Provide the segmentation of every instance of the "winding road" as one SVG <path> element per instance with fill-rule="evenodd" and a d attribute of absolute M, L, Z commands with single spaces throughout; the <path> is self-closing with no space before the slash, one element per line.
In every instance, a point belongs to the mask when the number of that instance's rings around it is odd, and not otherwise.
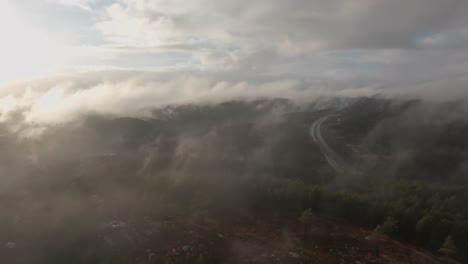
<path fill-rule="evenodd" d="M 321 127 L 324 122 L 329 118 L 335 115 L 329 115 L 319 119 L 312 124 L 310 128 L 310 135 L 313 139 L 319 146 L 327 161 L 332 168 L 339 173 L 351 172 L 354 170 L 348 166 L 340 156 L 340 155 L 335 152 L 327 143 L 324 139 L 321 132 Z"/>

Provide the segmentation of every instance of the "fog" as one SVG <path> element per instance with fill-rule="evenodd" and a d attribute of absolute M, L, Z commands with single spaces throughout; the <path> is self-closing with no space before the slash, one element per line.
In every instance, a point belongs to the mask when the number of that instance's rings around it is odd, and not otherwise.
<path fill-rule="evenodd" d="M 0 52 L 3 58 L 0 62 L 0 263 L 173 263 L 326 263 L 363 263 L 394 256 L 394 263 L 413 262 L 409 253 L 417 246 L 440 256 L 467 261 L 466 245 L 468 238 L 467 184 L 468 162 L 468 45 L 467 0 L 329 0 L 185 1 L 169 0 L 0 0 Z M 320 144 L 310 134 L 311 124 L 324 117 L 320 130 L 327 144 Z M 330 161 L 333 152 L 352 169 L 339 171 Z M 398 247 L 391 247 L 392 239 L 398 240 Z M 333 151 L 325 152 L 323 145 L 329 145 Z"/>
<path fill-rule="evenodd" d="M 126 86 L 108 86 L 100 83 L 81 90 L 74 87 L 45 89 L 41 93 L 28 90 L 14 100 L 13 107 L 3 113 L 0 133 L 2 182 L 1 225 L 0 230 L 6 246 L 1 250 L 5 260 L 14 260 L 18 263 L 49 263 L 75 256 L 75 263 L 140 259 L 145 263 L 146 251 L 173 240 L 160 237 L 169 227 L 160 227 L 167 221 L 176 221 L 180 226 L 205 225 L 207 220 L 227 223 L 257 214 L 258 199 L 248 191 L 251 183 L 279 177 L 303 183 L 322 185 L 335 191 L 367 189 L 369 180 L 406 178 L 434 182 L 463 183 L 467 181 L 465 148 L 466 110 L 464 101 L 436 102 L 419 98 L 409 100 L 387 95 L 368 97 L 335 97 L 298 92 L 287 99 L 273 99 L 287 83 L 270 83 L 259 87 L 266 93 L 240 100 L 250 87 L 247 83 L 227 87 L 238 91 L 231 96 L 238 99 L 225 101 L 226 97 L 217 98 L 217 90 L 228 84 L 219 84 L 191 103 L 182 100 L 185 89 L 174 92 L 180 100 L 167 105 L 158 100 L 161 94 L 150 89 L 150 83 L 144 84 L 132 82 L 127 84 L 146 88 L 134 92 Z M 331 138 L 333 147 L 351 146 L 361 151 L 345 157 L 363 170 L 362 175 L 342 175 L 334 172 L 309 134 L 309 126 L 318 118 L 330 112 L 341 115 L 341 123 L 327 127 L 326 137 L 338 133 L 342 141 Z M 245 245 L 234 240 L 224 244 L 228 256 L 235 259 Z M 211 84 L 190 79 L 190 84 Z M 330 205 L 325 203 L 321 207 L 325 212 Z M 85 109 L 77 102 L 87 102 Z M 50 104 L 39 108 L 44 100 Z M 142 100 L 138 106 L 134 100 Z"/>

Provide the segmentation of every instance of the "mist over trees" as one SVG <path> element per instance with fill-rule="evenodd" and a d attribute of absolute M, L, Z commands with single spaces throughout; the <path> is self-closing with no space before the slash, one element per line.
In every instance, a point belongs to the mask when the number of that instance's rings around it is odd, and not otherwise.
<path fill-rule="evenodd" d="M 0 196 L 0 236 L 5 246 L 0 248 L 0 261 L 13 263 L 199 263 L 235 262 L 239 254 L 219 230 L 223 227 L 248 222 L 281 220 L 302 222 L 306 234 L 315 217 L 329 217 L 378 231 L 399 240 L 409 242 L 463 261 L 467 258 L 464 248 L 468 240 L 468 189 L 466 171 L 468 122 L 456 104 L 434 105 L 419 101 L 392 100 L 376 97 L 351 100 L 346 104 L 339 100 L 301 105 L 285 99 L 244 101 L 232 101 L 219 104 L 170 106 L 153 110 L 151 117 L 135 118 L 86 114 L 76 122 L 27 128 L 19 138 L 13 122 L 2 124 L 0 133 L 2 182 Z M 337 174 L 328 164 L 320 149 L 310 138 L 309 127 L 317 119 L 328 114 L 339 115 L 324 126 L 324 134 L 346 159 L 358 165 L 363 172 L 358 175 Z M 206 234 L 195 242 L 185 241 L 187 249 L 176 254 L 165 247 L 176 245 L 184 236 L 195 237 L 194 230 Z"/>

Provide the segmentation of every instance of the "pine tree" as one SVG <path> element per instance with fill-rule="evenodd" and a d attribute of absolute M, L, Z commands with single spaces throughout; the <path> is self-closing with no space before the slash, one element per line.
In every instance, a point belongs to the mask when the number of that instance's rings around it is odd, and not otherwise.
<path fill-rule="evenodd" d="M 310 208 L 305 210 L 300 214 L 299 220 L 304 226 L 304 237 L 307 235 L 309 228 L 314 219 L 314 214 Z"/>
<path fill-rule="evenodd" d="M 375 233 L 385 234 L 386 235 L 390 235 L 395 232 L 397 228 L 398 222 L 395 218 L 391 217 L 388 217 L 385 222 L 381 225 L 378 225 L 374 230 Z"/>
<path fill-rule="evenodd" d="M 453 257 L 454 256 L 457 254 L 457 249 L 455 243 L 455 242 L 451 236 L 449 236 L 451 235 L 447 236 L 442 246 L 438 251 L 443 254 L 449 256 Z"/>
<path fill-rule="evenodd" d="M 197 259 L 197 264 L 204 264 L 205 262 L 203 254 L 199 254 L 198 258 Z"/>
<path fill-rule="evenodd" d="M 383 234 L 382 226 L 381 225 L 377 225 L 374 229 L 373 232 L 376 234 Z"/>

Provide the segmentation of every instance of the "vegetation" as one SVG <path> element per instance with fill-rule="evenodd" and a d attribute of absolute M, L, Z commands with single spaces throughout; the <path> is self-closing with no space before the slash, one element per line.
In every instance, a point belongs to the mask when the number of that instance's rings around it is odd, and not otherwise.
<path fill-rule="evenodd" d="M 382 225 L 379 225 L 373 230 L 377 233 L 383 234 L 390 235 L 394 234 L 397 230 L 398 221 L 393 217 L 391 216 L 390 215 Z"/>
<path fill-rule="evenodd" d="M 377 226 L 376 231 L 389 235 L 395 238 L 418 244 L 432 250 L 437 251 L 447 235 L 451 233 L 455 235 L 452 240 L 454 245 L 461 248 L 468 240 L 468 216 L 464 204 L 468 202 L 468 187 L 451 187 L 436 185 L 429 186 L 421 183 L 402 181 L 394 184 L 389 195 L 370 194 L 358 195 L 347 192 L 337 192 L 323 187 L 305 184 L 294 180 L 275 178 L 265 178 L 259 182 L 251 183 L 253 193 L 256 193 L 257 208 L 264 208 L 264 205 L 273 203 L 277 205 L 274 211 L 279 211 L 285 216 L 289 210 L 301 211 L 305 208 L 313 208 L 315 213 L 324 216 L 332 216 L 356 224 L 370 227 Z M 467 256 L 465 252 L 457 252 L 453 256 L 464 260 Z M 310 210 L 306 209 L 302 215 L 310 216 Z"/>
<path fill-rule="evenodd" d="M 313 223 L 314 218 L 314 214 L 310 208 L 305 210 L 300 214 L 299 221 L 303 224 L 304 228 L 304 237 L 306 237 L 311 224 Z"/>
<path fill-rule="evenodd" d="M 308 132 L 311 122 L 327 112 L 298 112 L 288 101 L 233 103 L 202 107 L 189 106 L 156 110 L 153 119 L 141 120 L 92 117 L 72 128 L 59 127 L 46 133 L 41 140 L 48 148 L 37 148 L 38 142 L 6 140 L 0 164 L 6 176 L 0 195 L 0 237 L 6 246 L 0 249 L 0 263 L 237 263 L 232 248 L 222 232 L 235 224 L 241 225 L 255 223 L 263 228 L 280 223 L 286 227 L 298 225 L 304 236 L 309 235 L 304 243 L 313 240 L 311 227 L 322 218 L 366 228 L 464 262 L 468 262 L 467 242 L 468 238 L 468 188 L 462 160 L 466 160 L 465 122 L 450 122 L 449 126 L 442 125 L 423 140 L 416 141 L 414 126 L 404 136 L 393 134 L 380 119 L 391 118 L 393 125 L 402 124 L 395 118 L 409 106 L 386 103 L 376 111 L 356 106 L 347 110 L 373 113 L 361 128 L 352 128 L 354 115 L 343 113 L 342 124 L 326 124 L 332 135 L 344 134 L 343 139 L 363 143 L 354 148 L 365 154 L 378 156 L 362 175 L 336 174 L 328 165 L 319 148 L 311 142 Z M 415 156 L 408 159 L 396 156 L 402 146 Z M 440 149 L 436 159 L 443 157 L 443 164 L 436 163 L 430 154 L 436 149 Z M 429 163 L 441 176 L 425 174 Z M 277 109 L 287 109 L 288 114 L 271 114 Z M 447 178 L 442 177 L 442 167 L 449 168 Z M 24 160 L 36 154 L 41 159 Z M 459 139 L 446 141 L 445 135 Z M 366 103 L 368 108 L 380 104 Z M 69 142 L 75 142 L 71 152 Z M 458 164 L 445 166 L 455 160 Z M 369 140 L 364 134 L 373 134 Z"/>
<path fill-rule="evenodd" d="M 452 257 L 456 255 L 457 253 L 457 248 L 453 239 L 451 236 L 447 236 L 442 246 L 438 251 L 441 253 Z"/>

